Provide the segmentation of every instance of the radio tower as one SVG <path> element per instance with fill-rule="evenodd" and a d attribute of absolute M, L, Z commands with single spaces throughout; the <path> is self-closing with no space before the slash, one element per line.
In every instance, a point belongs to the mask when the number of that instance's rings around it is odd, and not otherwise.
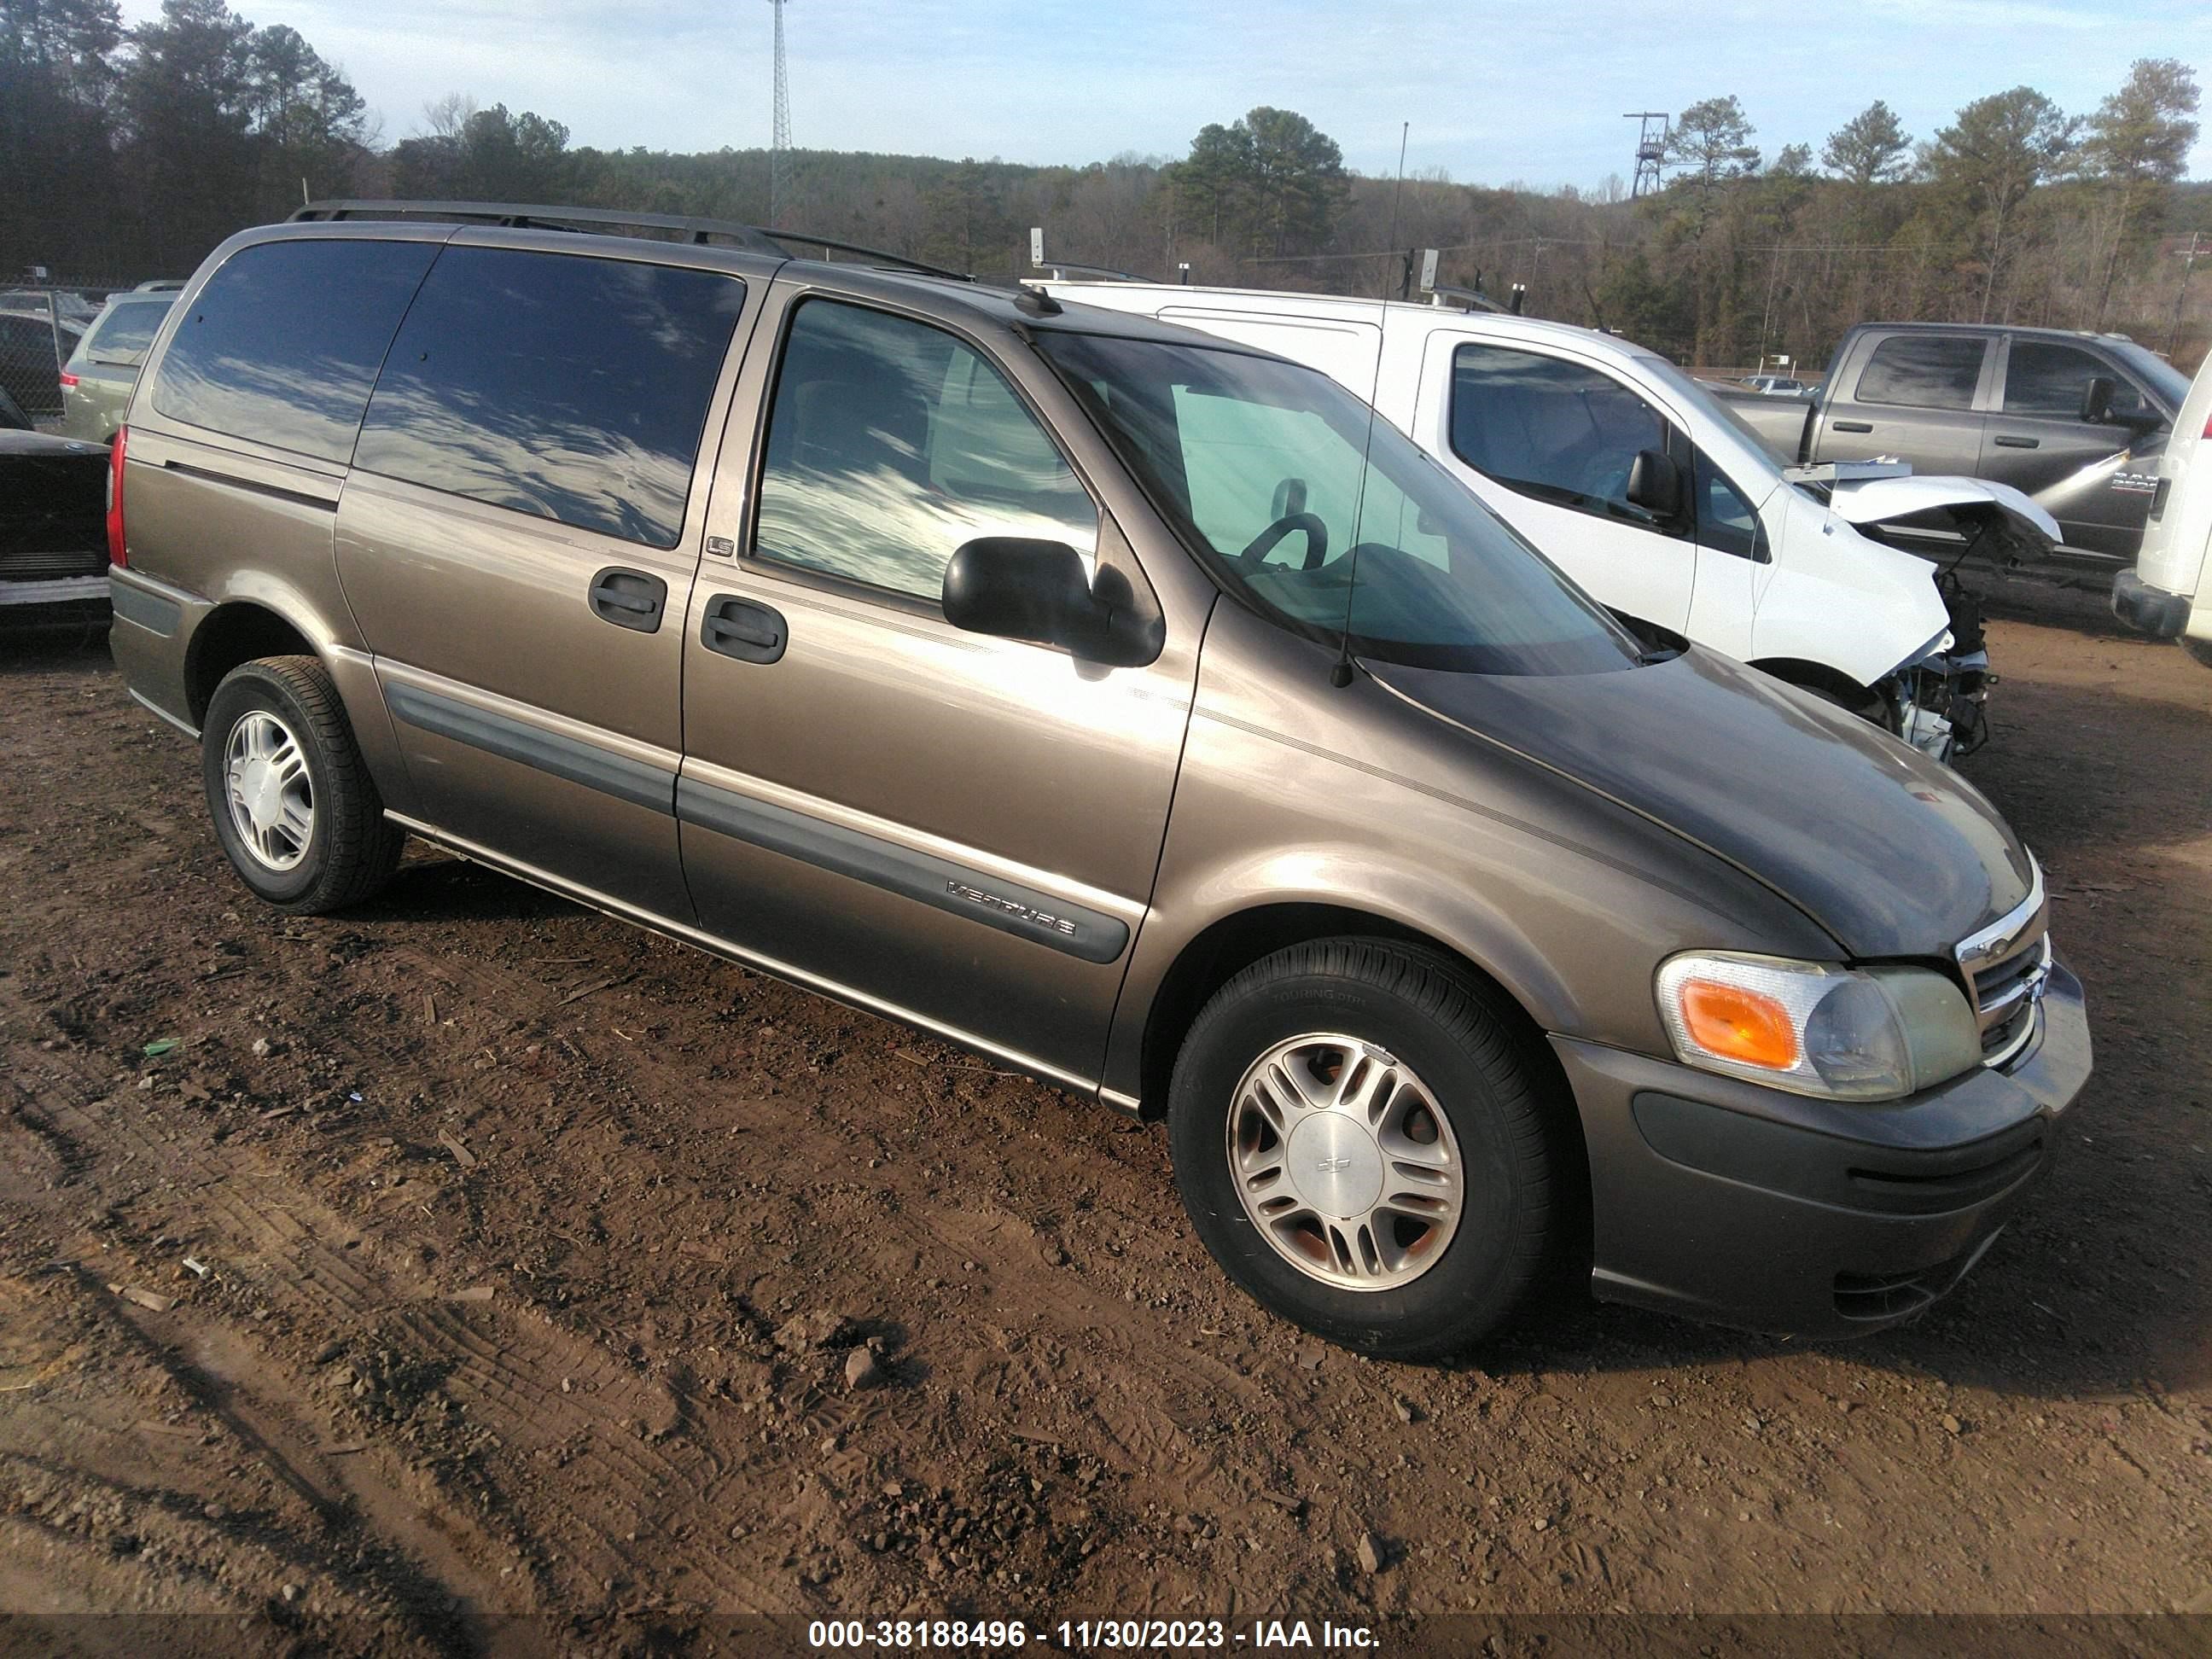
<path fill-rule="evenodd" d="M 1668 131 L 1668 112 L 1638 112 L 1626 113 L 1623 118 L 1637 119 L 1640 122 L 1632 199 L 1658 191 L 1662 185 L 1661 170 L 1665 156 Z"/>
<path fill-rule="evenodd" d="M 769 223 L 773 226 L 777 221 L 782 200 L 787 153 L 792 145 L 783 17 L 785 0 L 769 0 L 774 9 L 774 79 L 773 119 L 770 158 L 771 176 Z"/>

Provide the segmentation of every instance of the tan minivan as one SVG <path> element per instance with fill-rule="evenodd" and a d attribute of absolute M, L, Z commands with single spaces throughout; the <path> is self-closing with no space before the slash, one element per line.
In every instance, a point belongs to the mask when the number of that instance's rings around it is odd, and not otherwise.
<path fill-rule="evenodd" d="M 929 1031 L 1129 1113 L 1165 1117 L 1189 1219 L 1232 1278 L 1284 1316 L 1366 1351 L 1407 1357 L 1461 1348 L 1504 1321 L 1549 1263 L 1572 1263 L 1601 1297 L 1759 1328 L 1844 1334 L 1895 1322 L 1948 1291 L 1984 1252 L 2046 1163 L 2091 1062 L 2081 986 L 2051 953 L 2040 872 L 1990 804 L 1961 779 L 1847 714 L 1595 603 L 1396 432 L 1319 372 L 1179 328 L 876 260 L 813 262 L 744 228 L 555 209 L 343 204 L 235 237 L 213 253 L 168 316 L 134 395 L 110 486 L 116 653 L 134 696 L 198 742 L 216 836 L 246 884 L 280 909 L 331 910 L 382 886 L 411 834 L 631 921 Z"/>

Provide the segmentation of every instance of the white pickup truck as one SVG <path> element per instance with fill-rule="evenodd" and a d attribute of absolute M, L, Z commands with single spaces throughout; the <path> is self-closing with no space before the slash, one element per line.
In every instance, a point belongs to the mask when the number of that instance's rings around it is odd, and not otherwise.
<path fill-rule="evenodd" d="M 1911 477 L 1908 467 L 1876 462 L 1787 471 L 1725 404 L 1666 360 L 1619 337 L 1534 319 L 1435 305 L 1112 281 L 1033 282 L 1060 301 L 1139 313 L 1271 351 L 1322 371 L 1365 399 L 1607 606 L 1733 656 L 1877 721 L 1941 759 L 1972 750 L 1983 739 L 1989 675 L 1978 605 L 1946 565 L 1881 541 L 1887 526 L 1910 526 L 1912 546 L 2033 556 L 2058 540 L 2057 523 L 2015 489 L 1973 478 Z"/>

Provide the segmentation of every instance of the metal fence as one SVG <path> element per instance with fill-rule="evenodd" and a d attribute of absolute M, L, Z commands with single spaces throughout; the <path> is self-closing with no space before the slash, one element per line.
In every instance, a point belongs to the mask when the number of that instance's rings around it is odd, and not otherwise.
<path fill-rule="evenodd" d="M 0 286 L 0 426 L 33 425 L 45 429 L 58 426 L 63 414 L 63 372 L 81 340 L 96 321 L 109 295 L 137 286 L 132 279 L 94 279 L 64 282 L 46 278 Z"/>

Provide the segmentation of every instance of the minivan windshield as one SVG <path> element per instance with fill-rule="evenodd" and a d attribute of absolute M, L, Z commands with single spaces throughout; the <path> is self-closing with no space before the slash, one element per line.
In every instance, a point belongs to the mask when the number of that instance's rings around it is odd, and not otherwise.
<path fill-rule="evenodd" d="M 1716 422 L 1736 431 L 1759 458 L 1770 464 L 1771 478 L 1759 480 L 1763 485 L 1780 481 L 1784 466 L 1794 462 L 1794 454 L 1785 458 L 1778 453 L 1776 440 L 1765 434 L 1722 398 L 1668 360 L 1655 354 L 1637 356 L 1638 368 L 1668 387 L 1672 395 Z M 1808 405 L 1801 401 L 1782 405 L 1802 411 Z"/>
<path fill-rule="evenodd" d="M 1615 621 L 1392 427 L 1322 373 L 1279 361 L 1194 344 L 1100 336 L 1040 330 L 1036 345 L 1085 404 L 1158 507 L 1216 576 L 1284 626 L 1335 646 L 1343 641 L 1349 608 L 1351 651 L 1376 659 L 1457 672 L 1527 676 L 1608 672 L 1636 666 L 1641 647 Z"/>

